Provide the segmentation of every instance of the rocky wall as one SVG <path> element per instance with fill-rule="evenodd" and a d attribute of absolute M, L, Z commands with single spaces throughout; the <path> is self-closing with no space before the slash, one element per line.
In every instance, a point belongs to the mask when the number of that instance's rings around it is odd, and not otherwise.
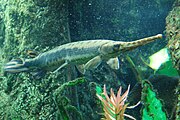
<path fill-rule="evenodd" d="M 168 41 L 168 46 L 170 50 L 171 55 L 174 66 L 176 69 L 180 70 L 180 1 L 178 0 L 176 0 L 174 4 L 174 6 L 172 10 L 166 18 L 166 36 L 169 42 Z"/>

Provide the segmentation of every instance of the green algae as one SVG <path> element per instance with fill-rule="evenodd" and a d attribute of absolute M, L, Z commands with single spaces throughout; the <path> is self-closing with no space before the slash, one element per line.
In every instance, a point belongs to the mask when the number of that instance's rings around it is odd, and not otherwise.
<path fill-rule="evenodd" d="M 74 80 L 64 83 L 58 88 L 56 90 L 54 93 L 54 96 L 57 96 L 61 94 L 64 89 L 71 86 L 75 86 L 79 84 L 84 83 L 86 81 L 84 77 L 79 77 L 81 78 L 78 78 Z"/>
<path fill-rule="evenodd" d="M 170 76 L 178 76 L 179 75 L 177 69 L 176 70 L 173 66 L 172 60 L 170 60 L 168 61 L 162 65 L 162 67 L 156 71 L 156 74 L 158 74 Z"/>

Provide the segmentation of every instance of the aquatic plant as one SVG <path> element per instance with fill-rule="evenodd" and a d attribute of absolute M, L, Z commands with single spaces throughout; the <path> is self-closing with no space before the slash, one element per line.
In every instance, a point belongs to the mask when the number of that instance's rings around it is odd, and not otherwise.
<path fill-rule="evenodd" d="M 70 116 L 69 113 L 73 113 L 77 115 L 76 117 L 77 117 L 81 120 L 82 120 L 82 115 L 75 106 L 74 106 L 70 104 L 69 105 L 70 101 L 67 97 L 62 94 L 65 89 L 72 86 L 76 86 L 77 85 L 85 82 L 86 81 L 84 77 L 81 77 L 74 80 L 70 81 L 69 81 L 65 83 L 64 83 L 61 85 L 54 91 L 53 96 L 54 96 L 53 98 L 54 102 L 56 105 L 58 109 L 57 115 L 57 119 L 64 120 L 70 120 Z"/>
<path fill-rule="evenodd" d="M 142 93 L 143 93 L 142 100 L 144 103 L 144 107 L 142 111 L 143 112 L 142 115 L 142 120 L 167 120 L 166 114 L 165 113 L 162 108 L 163 106 L 161 102 L 157 97 L 155 92 L 152 89 L 152 88 L 148 82 L 144 82 L 143 84 L 143 88 Z"/>
<path fill-rule="evenodd" d="M 76 80 L 69 81 L 65 83 L 64 83 L 56 89 L 54 93 L 53 92 L 54 97 L 59 97 L 57 96 L 61 95 L 62 91 L 68 87 L 72 86 L 76 86 L 77 85 L 85 82 L 86 81 L 84 77 L 80 77 L 78 78 L 74 79 Z"/>
<path fill-rule="evenodd" d="M 149 57 L 149 61 L 151 62 L 147 63 L 141 56 L 141 59 L 143 62 L 144 63 L 148 66 L 154 70 L 154 74 L 160 74 L 170 76 L 178 76 L 178 72 L 176 68 L 174 68 L 172 60 L 172 58 L 169 54 L 169 52 L 170 52 L 168 48 L 164 47 L 166 48 L 164 48 L 157 52 L 153 54 Z"/>
<path fill-rule="evenodd" d="M 179 74 L 178 75 L 178 71 L 175 67 L 174 69 L 173 63 L 171 58 L 170 60 L 163 64 L 161 68 L 156 71 L 156 74 L 166 75 L 169 76 L 173 76 L 171 77 L 175 76 L 178 76 Z"/>
<path fill-rule="evenodd" d="M 81 112 L 74 106 L 69 103 L 72 101 L 65 96 L 60 96 L 59 98 L 54 101 L 56 103 L 58 110 L 56 117 L 57 117 L 57 120 L 71 120 L 72 116 L 69 114 L 74 114 L 76 115 L 76 119 L 80 120 L 84 120 L 83 119 Z"/>
<path fill-rule="evenodd" d="M 124 120 L 124 116 L 132 119 L 135 120 L 135 118 L 127 114 L 125 114 L 126 107 L 127 108 L 133 108 L 138 105 L 137 103 L 135 106 L 127 107 L 128 105 L 128 103 L 125 104 L 125 102 L 127 98 L 129 92 L 130 86 L 129 84 L 127 91 L 126 89 L 126 92 L 122 95 L 121 96 L 122 88 L 123 87 L 120 87 L 116 96 L 115 95 L 113 90 L 111 87 L 110 94 L 110 98 L 108 95 L 106 90 L 106 86 L 104 85 L 103 93 L 101 94 L 100 95 L 97 91 L 97 97 L 101 100 L 103 107 L 104 113 L 104 117 L 106 117 L 101 119 L 104 120 Z M 101 90 L 98 88 L 97 90 L 100 92 Z"/>

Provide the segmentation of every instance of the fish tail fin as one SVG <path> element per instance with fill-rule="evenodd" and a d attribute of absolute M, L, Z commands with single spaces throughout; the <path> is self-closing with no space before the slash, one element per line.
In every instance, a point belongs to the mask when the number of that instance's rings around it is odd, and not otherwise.
<path fill-rule="evenodd" d="M 29 69 L 24 59 L 20 58 L 16 58 L 18 59 L 13 59 L 9 62 L 5 64 L 4 68 L 4 72 L 13 73 L 18 73 L 28 71 Z"/>

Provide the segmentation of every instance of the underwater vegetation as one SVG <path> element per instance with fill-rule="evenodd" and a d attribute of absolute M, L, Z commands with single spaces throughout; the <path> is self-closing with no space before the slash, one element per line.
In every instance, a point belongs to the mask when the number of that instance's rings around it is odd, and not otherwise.
<path fill-rule="evenodd" d="M 152 90 L 151 86 L 148 82 L 144 82 L 143 84 L 142 95 L 142 99 L 144 106 L 144 108 L 142 108 L 142 120 L 167 120 L 166 114 L 162 109 L 163 106 L 161 101 L 157 98 L 156 93 Z"/>
<path fill-rule="evenodd" d="M 156 92 L 157 98 L 158 98 L 162 101 L 163 109 L 165 112 L 166 110 L 167 118 L 171 120 L 178 119 L 178 115 L 175 111 L 179 110 L 178 109 L 178 104 L 179 88 L 178 86 L 180 78 L 178 76 L 176 77 L 172 77 L 165 75 L 155 75 L 148 78 L 148 79 L 150 82 L 152 86 L 154 92 Z"/>
<path fill-rule="evenodd" d="M 133 88 L 129 96 L 129 85 L 127 90 L 121 96 L 120 92 L 122 92 L 122 87 L 120 87 L 117 93 L 117 95 L 115 95 L 111 87 L 110 93 L 106 91 L 106 89 L 105 84 L 103 90 L 98 86 L 96 86 L 96 94 L 100 101 L 102 106 L 103 112 L 102 114 L 104 117 L 100 119 L 107 120 L 124 120 L 124 117 L 129 117 L 130 119 L 134 119 L 137 117 L 138 119 L 147 120 L 173 120 L 176 118 L 178 118 L 178 114 L 175 113 L 175 111 L 178 107 L 178 101 L 177 103 L 178 97 L 178 93 L 176 89 L 178 88 L 178 82 L 180 79 L 178 78 L 169 77 L 165 75 L 158 75 L 151 77 L 147 80 L 144 80 Z M 141 108 L 138 110 L 142 112 L 138 112 L 137 109 L 133 112 L 133 114 L 130 112 L 132 115 L 127 114 L 125 111 L 127 111 L 127 108 L 134 108 L 139 106 Z M 131 101 L 136 101 L 137 104 L 133 106 L 129 106 L 128 107 L 129 103 L 133 104 L 135 103 Z M 140 101 L 139 103 L 137 100 L 141 101 L 142 104 L 139 105 Z M 168 91 L 168 96 L 167 94 Z M 109 96 L 108 93 L 110 94 Z"/>
<path fill-rule="evenodd" d="M 165 48 L 162 49 L 155 53 L 150 56 L 149 57 L 149 63 L 148 63 L 142 58 L 141 58 L 144 63 L 148 66 L 154 70 L 154 74 L 160 74 L 170 76 L 178 76 L 179 74 L 178 75 L 178 71 L 177 69 L 172 66 L 174 66 L 172 60 L 172 59 L 169 53 L 169 49 L 165 47 Z"/>
<path fill-rule="evenodd" d="M 117 95 L 115 95 L 113 90 L 111 87 L 110 98 L 108 95 L 106 91 L 106 87 L 104 84 L 103 93 L 98 93 L 102 90 L 97 91 L 97 97 L 101 100 L 103 107 L 104 112 L 103 114 L 105 118 L 102 118 L 102 120 L 124 120 L 124 117 L 127 117 L 132 119 L 135 120 L 135 118 L 129 115 L 125 114 L 125 110 L 126 110 L 128 104 L 127 103 L 125 104 L 129 91 L 130 87 L 130 84 L 128 87 L 127 91 L 123 94 L 121 96 L 122 88 L 123 87 L 120 87 L 117 93 Z"/>
<path fill-rule="evenodd" d="M 79 84 L 84 83 L 85 81 L 85 79 L 83 78 L 77 78 L 77 79 L 67 82 L 63 84 L 57 89 L 56 90 L 53 94 L 55 103 L 58 107 L 58 111 L 57 116 L 56 116 L 58 120 L 70 120 L 70 116 L 69 113 L 72 112 L 70 113 L 75 113 L 78 120 L 79 117 L 80 120 L 84 119 L 82 117 L 82 115 L 75 106 L 74 106 L 70 104 L 70 100 L 65 96 L 62 95 L 62 92 L 69 87 L 78 85 Z"/>
<path fill-rule="evenodd" d="M 159 76 L 155 75 L 157 76 L 152 77 L 147 80 L 143 80 L 139 87 L 135 86 L 132 90 L 131 94 L 128 99 L 127 95 L 129 94 L 129 87 L 128 85 L 128 90 L 124 92 L 125 93 L 121 95 L 122 89 L 122 87 L 120 87 L 117 93 L 117 95 L 115 95 L 111 87 L 110 94 L 109 96 L 106 90 L 105 84 L 103 90 L 98 86 L 96 86 L 96 94 L 100 101 L 102 106 L 103 112 L 102 114 L 104 117 L 100 119 L 107 120 L 124 120 L 124 116 L 135 120 L 134 115 L 132 118 L 132 116 L 125 113 L 127 107 L 128 108 L 134 108 L 138 106 L 140 102 L 133 106 L 128 106 L 129 104 L 127 101 L 131 102 L 132 99 L 140 100 L 142 104 L 140 106 L 141 110 L 140 114 L 136 112 L 132 114 L 136 114 L 135 116 L 138 116 L 138 119 L 147 120 L 165 120 L 169 119 L 171 120 L 175 119 L 175 111 L 174 111 L 177 107 L 177 105 L 178 93 L 175 92 L 179 78 L 173 78 L 165 76 Z M 165 95 L 164 91 L 163 86 L 170 95 Z M 165 83 L 169 83 L 169 87 L 165 85 Z M 136 97 L 140 95 L 140 98 Z M 173 99 L 169 99 L 170 96 Z"/>
<path fill-rule="evenodd" d="M 121 85 L 122 91 L 121 97 L 125 95 L 124 102 L 122 107 L 123 119 L 130 119 L 123 115 L 132 116 L 138 120 L 145 119 L 149 114 L 148 118 L 157 115 L 149 110 L 148 105 L 154 102 L 147 101 L 146 96 L 142 96 L 142 90 L 145 95 L 150 95 L 155 102 L 164 113 L 168 120 L 179 120 L 179 108 L 180 103 L 179 90 L 179 63 L 179 0 L 129 0 L 67 0 L 0 0 L 0 90 L 0 119 L 3 120 L 68 120 L 99 120 L 102 116 L 98 113 L 102 111 L 104 103 L 100 101 L 96 95 L 96 85 L 102 86 L 106 84 L 107 94 L 110 100 L 109 102 L 111 108 L 111 93 L 108 92 L 111 87 L 115 92 Z M 129 41 L 161 33 L 164 33 L 167 38 L 156 42 L 127 53 L 130 57 L 129 61 L 122 55 L 118 56 L 120 63 L 120 70 L 112 70 L 104 61 L 97 69 L 90 71 L 82 78 L 82 74 L 78 72 L 75 66 L 68 66 L 54 74 L 48 73 L 42 78 L 35 78 L 31 72 L 27 72 L 18 74 L 9 74 L 3 73 L 3 66 L 9 61 L 15 58 L 26 58 L 33 57 L 50 50 L 60 45 L 77 41 L 91 39 L 110 39 L 118 41 Z M 139 54 L 143 56 L 144 59 L 148 61 L 148 57 L 166 46 L 167 42 L 170 54 L 172 59 L 164 63 L 155 71 L 144 64 L 140 59 Z M 143 103 L 132 109 L 128 109 L 130 104 L 131 106 L 139 102 Z M 152 85 L 143 85 L 141 81 L 147 79 Z M 143 108 L 146 113 L 143 118 Z M 172 71 L 173 66 L 177 72 Z M 106 100 L 105 96 L 102 96 L 102 99 Z M 129 84 L 132 88 L 127 89 Z M 151 109 L 156 110 L 152 105 Z M 131 60 L 135 64 L 130 64 Z M 128 94 L 124 94 L 128 89 Z M 117 95 L 115 95 L 114 99 L 117 99 Z M 172 8 L 172 11 L 168 14 Z"/>
<path fill-rule="evenodd" d="M 178 118 L 178 114 L 174 112 L 177 110 L 178 110 L 178 96 L 179 92 L 178 84 L 180 80 L 180 79 L 176 70 L 174 75 L 172 69 L 166 69 L 172 67 L 172 63 L 167 66 L 166 67 L 168 68 L 158 69 L 155 73 L 155 75 L 151 75 L 147 80 L 143 80 L 142 78 L 142 74 L 140 70 L 135 68 L 135 63 L 129 58 L 131 57 L 127 57 L 132 67 L 134 73 L 138 82 L 134 87 L 129 97 L 130 99 L 130 101 L 135 101 L 132 99 L 141 99 L 142 103 L 143 103 L 142 110 L 142 119 L 146 120 L 147 119 L 168 119 L 173 120 L 176 118 Z M 162 116 L 155 114 L 159 111 L 160 112 Z"/>

